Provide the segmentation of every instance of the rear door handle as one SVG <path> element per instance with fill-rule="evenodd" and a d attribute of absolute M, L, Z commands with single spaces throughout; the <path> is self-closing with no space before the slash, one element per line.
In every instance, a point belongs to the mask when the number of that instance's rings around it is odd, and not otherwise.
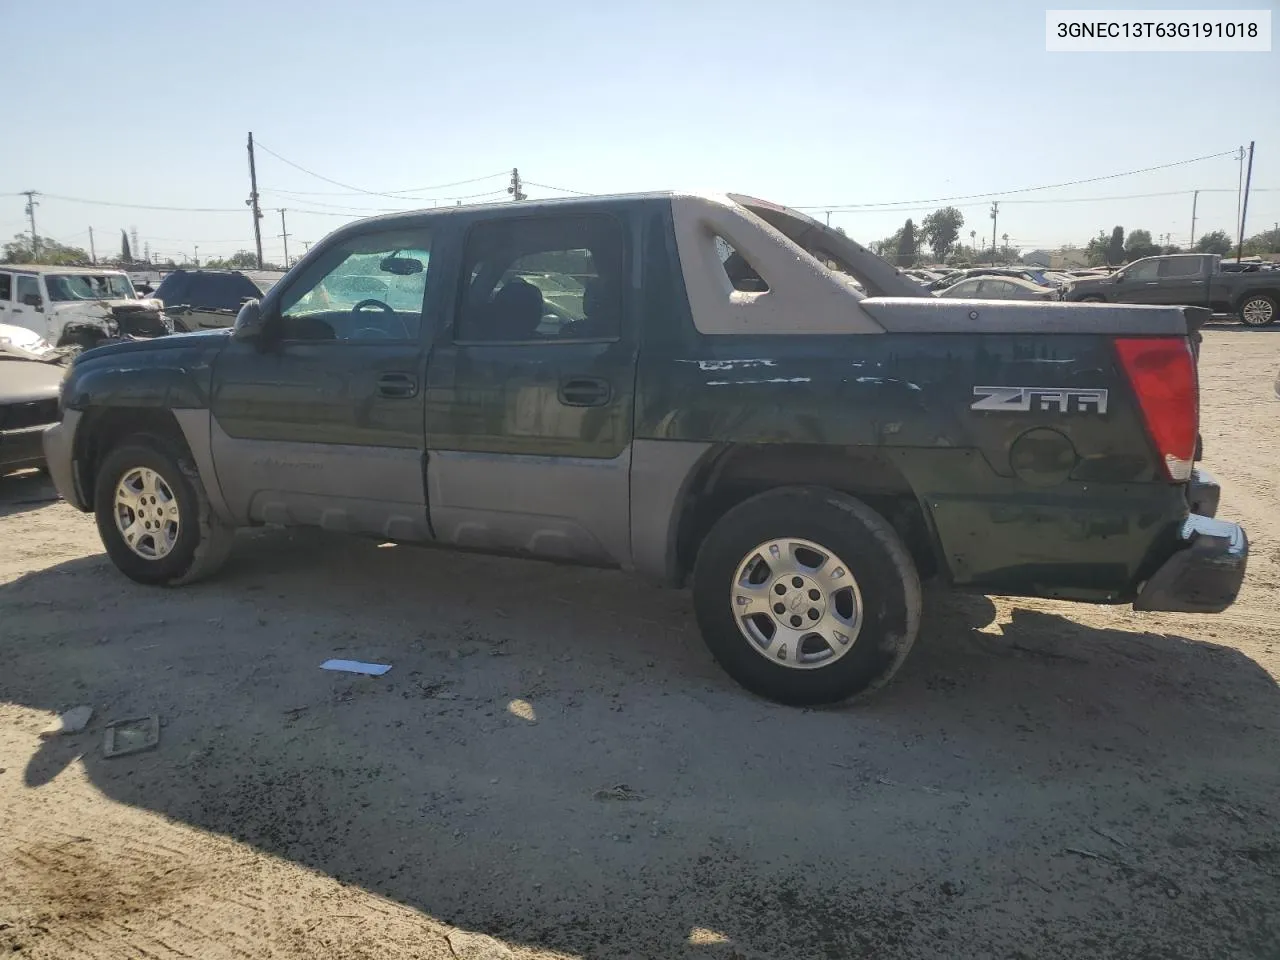
<path fill-rule="evenodd" d="M 610 401 L 612 392 L 610 384 L 603 379 L 587 377 L 571 377 L 561 381 L 558 394 L 561 403 L 570 406 L 588 407 L 605 405 Z"/>
<path fill-rule="evenodd" d="M 379 395 L 390 398 L 414 398 L 418 392 L 418 381 L 415 375 L 404 373 L 386 373 L 379 378 L 377 383 Z"/>

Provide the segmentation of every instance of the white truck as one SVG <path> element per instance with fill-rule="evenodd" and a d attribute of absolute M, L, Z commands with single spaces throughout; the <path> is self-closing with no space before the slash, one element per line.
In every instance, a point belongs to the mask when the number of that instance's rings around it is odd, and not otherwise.
<path fill-rule="evenodd" d="M 86 349 L 117 338 L 149 338 L 173 333 L 173 325 L 159 300 L 139 298 L 126 272 L 118 270 L 61 266 L 0 264 L 0 323 L 29 329 L 55 346 L 78 346 Z"/>

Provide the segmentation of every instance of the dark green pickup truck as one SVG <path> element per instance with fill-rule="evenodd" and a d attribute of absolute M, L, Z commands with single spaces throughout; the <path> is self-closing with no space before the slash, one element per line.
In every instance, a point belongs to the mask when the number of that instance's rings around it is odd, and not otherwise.
<path fill-rule="evenodd" d="M 64 498 L 95 516 L 109 556 L 128 577 L 150 584 L 179 584 L 213 572 L 227 556 L 234 527 L 268 523 L 307 525 L 394 540 L 623 568 L 673 587 L 692 583 L 697 619 L 713 655 L 748 689 L 790 703 L 831 702 L 885 683 L 917 637 L 925 576 L 968 590 L 1213 613 L 1233 602 L 1244 575 L 1248 545 L 1241 527 L 1214 519 L 1218 486 L 1194 468 L 1199 414 L 1194 342 L 1201 311 L 1178 308 L 935 299 L 857 244 L 796 211 L 744 197 L 655 194 L 422 211 L 353 223 L 321 242 L 260 301 L 245 305 L 232 332 L 181 335 L 90 350 L 78 358 L 62 386 L 62 421 L 44 437 L 50 469 Z"/>
<path fill-rule="evenodd" d="M 1193 306 L 1207 309 L 1214 314 L 1237 316 L 1244 325 L 1259 327 L 1268 326 L 1280 319 L 1280 272 L 1272 270 L 1252 272 L 1227 272 L 1222 269 L 1220 256 L 1212 254 L 1178 254 L 1139 259 L 1108 276 L 1078 279 L 1068 287 L 1063 298 L 1070 301 Z"/>

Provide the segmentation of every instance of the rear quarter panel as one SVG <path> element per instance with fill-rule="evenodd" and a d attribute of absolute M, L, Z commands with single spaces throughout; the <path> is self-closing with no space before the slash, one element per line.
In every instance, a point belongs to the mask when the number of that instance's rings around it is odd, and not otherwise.
<path fill-rule="evenodd" d="M 1107 336 L 1092 334 L 1035 335 L 938 333 L 825 337 L 700 337 L 685 356 L 642 355 L 637 402 L 637 438 L 757 444 L 816 444 L 873 450 L 894 462 L 909 482 L 936 537 L 938 553 L 955 584 L 1016 593 L 1114 601 L 1129 599 L 1187 507 L 1181 488 L 1161 480 L 1136 406 Z M 1107 390 L 1105 409 L 1055 408 L 1037 401 L 1032 409 L 974 410 L 977 386 Z"/>

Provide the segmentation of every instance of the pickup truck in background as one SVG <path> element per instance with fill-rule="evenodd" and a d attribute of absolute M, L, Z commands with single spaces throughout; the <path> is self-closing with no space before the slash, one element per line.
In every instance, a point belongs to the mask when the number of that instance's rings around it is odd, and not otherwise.
<path fill-rule="evenodd" d="M 1109 276 L 1078 279 L 1068 289 L 1064 298 L 1070 301 L 1192 306 L 1206 308 L 1215 314 L 1236 316 L 1246 325 L 1260 327 L 1274 323 L 1280 316 L 1280 271 L 1228 272 L 1221 269 L 1221 257 L 1211 254 L 1178 254 L 1138 259 Z"/>
<path fill-rule="evenodd" d="M 1249 552 L 1242 528 L 1216 519 L 1217 485 L 1195 468 L 1199 394 L 1192 341 L 1202 309 L 936 298 L 856 243 L 802 213 L 744 196 L 653 194 L 434 209 L 350 223 L 317 245 L 262 299 L 243 306 L 233 329 L 107 346 L 80 355 L 61 386 L 62 421 L 44 433 L 48 465 L 60 492 L 75 508 L 93 512 L 108 555 L 124 574 L 144 584 L 183 584 L 214 572 L 228 555 L 235 527 L 267 523 L 305 525 L 388 540 L 619 568 L 671 587 L 691 585 L 696 618 L 712 654 L 745 688 L 790 704 L 832 702 L 885 684 L 905 659 L 921 625 L 921 579 L 934 577 L 959 589 L 1188 612 L 1219 613 L 1237 597 Z"/>

